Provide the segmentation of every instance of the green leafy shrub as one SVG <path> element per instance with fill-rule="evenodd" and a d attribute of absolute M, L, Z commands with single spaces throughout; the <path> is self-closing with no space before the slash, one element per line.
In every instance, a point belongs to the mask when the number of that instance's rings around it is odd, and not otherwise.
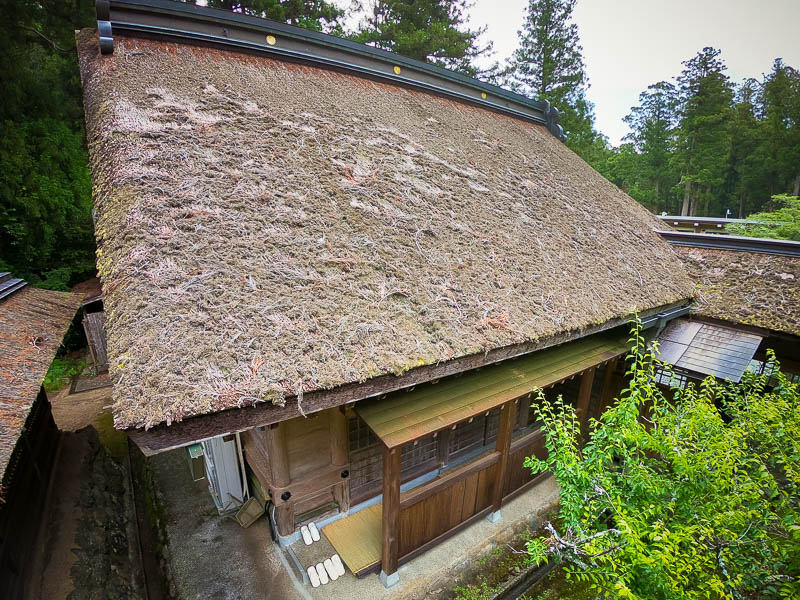
<path fill-rule="evenodd" d="M 762 212 L 749 215 L 748 219 L 758 223 L 749 225 L 738 224 L 728 225 L 725 230 L 732 234 L 751 237 L 783 239 L 796 241 L 800 241 L 800 198 L 783 194 L 772 196 L 772 201 L 779 207 L 771 212 Z"/>
<path fill-rule="evenodd" d="M 566 576 L 590 582 L 595 590 L 612 597 L 638 599 L 749 598 L 800 598 L 800 391 L 777 369 L 777 386 L 768 388 L 766 376 L 746 373 L 741 383 L 719 383 L 710 377 L 697 386 L 671 390 L 669 399 L 655 381 L 655 369 L 661 365 L 645 345 L 638 323 L 633 328 L 628 386 L 599 422 L 592 420 L 589 441 L 582 448 L 579 443 L 579 425 L 573 408 L 559 399 L 550 403 L 540 392 L 536 409 L 543 423 L 549 457 L 544 460 L 529 458 L 526 463 L 536 474 L 551 469 L 561 489 L 560 531 L 548 522 L 546 535 L 527 544 L 532 558 L 540 563 L 551 558 L 563 562 Z"/>
<path fill-rule="evenodd" d="M 45 377 L 44 386 L 46 391 L 51 392 L 56 391 L 70 384 L 73 377 L 82 373 L 88 364 L 83 360 L 77 360 L 64 357 L 58 357 L 54 359 Z"/>

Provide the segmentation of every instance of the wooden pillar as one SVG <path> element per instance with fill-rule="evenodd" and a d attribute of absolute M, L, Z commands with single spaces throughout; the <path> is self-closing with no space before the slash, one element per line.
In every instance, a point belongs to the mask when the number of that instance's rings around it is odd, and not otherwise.
<path fill-rule="evenodd" d="M 519 399 L 519 406 L 517 427 L 522 428 L 527 427 L 531 407 L 532 399 L 532 394 L 529 394 Z"/>
<path fill-rule="evenodd" d="M 595 372 L 596 368 L 592 367 L 583 372 L 578 398 L 577 415 L 579 420 L 581 432 L 581 438 L 585 440 L 588 430 L 588 411 Z"/>
<path fill-rule="evenodd" d="M 606 364 L 603 386 L 600 399 L 600 408 L 598 418 L 607 409 L 613 399 L 614 391 L 614 383 L 616 378 L 615 373 L 618 364 L 619 358 L 614 358 Z"/>
<path fill-rule="evenodd" d="M 348 462 L 348 441 L 347 420 L 344 411 L 344 407 L 338 407 L 330 410 L 329 415 L 330 446 L 331 460 L 331 465 L 344 467 Z"/>
<path fill-rule="evenodd" d="M 497 451 L 501 453 L 497 466 L 495 484 L 493 492 L 492 503 L 494 518 L 489 519 L 495 522 L 500 515 L 496 515 L 501 506 L 503 494 L 509 463 L 510 446 L 514 428 L 516 416 L 514 400 L 501 405 L 496 446 Z"/>
<path fill-rule="evenodd" d="M 399 517 L 401 469 L 401 447 L 389 448 L 384 445 L 383 454 L 383 487 L 382 510 L 382 541 L 381 580 L 387 588 L 398 582 L 397 574 L 399 555 L 398 525 Z"/>
<path fill-rule="evenodd" d="M 449 446 L 451 435 L 451 428 L 447 428 L 437 432 L 438 444 L 437 451 L 438 449 L 438 457 L 439 467 L 442 468 L 448 464 Z"/>
<path fill-rule="evenodd" d="M 284 488 L 290 484 L 290 479 L 286 438 L 286 425 L 275 424 L 270 426 L 266 432 L 272 484 L 275 488 Z M 275 515 L 278 533 L 284 536 L 292 534 L 294 530 L 294 514 L 293 507 L 290 503 L 282 501 L 279 503 L 280 498 L 273 498 L 275 505 Z"/>

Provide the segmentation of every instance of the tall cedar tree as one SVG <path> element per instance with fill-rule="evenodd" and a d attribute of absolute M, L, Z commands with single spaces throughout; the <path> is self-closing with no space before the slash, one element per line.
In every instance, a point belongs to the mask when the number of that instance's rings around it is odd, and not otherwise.
<path fill-rule="evenodd" d="M 487 75 L 487 71 L 481 71 L 475 64 L 475 60 L 492 52 L 492 44 L 480 45 L 479 38 L 487 28 L 471 29 L 467 26 L 467 13 L 474 3 L 468 0 L 373 0 L 367 9 L 367 14 L 360 26 L 360 30 L 351 37 L 356 41 L 375 46 L 404 56 L 451 69 L 473 77 Z"/>
<path fill-rule="evenodd" d="M 769 195 L 788 192 L 795 196 L 800 195 L 800 72 L 784 64 L 781 59 L 775 59 L 772 71 L 765 79 L 761 94 L 761 102 L 764 115 L 764 130 L 759 154 L 768 177 L 767 186 Z"/>
<path fill-rule="evenodd" d="M 570 21 L 577 0 L 530 0 L 520 34 L 520 45 L 510 59 L 508 69 L 508 83 L 512 88 L 535 97 L 549 101 L 560 111 L 560 122 L 567 134 L 567 145 L 591 163 L 595 163 L 596 146 L 599 137 L 593 127 L 593 107 L 586 97 L 587 80 L 578 33 L 577 25 Z M 600 146 L 606 145 L 600 140 Z"/>
<path fill-rule="evenodd" d="M 669 189 L 671 185 L 672 170 L 669 163 L 673 145 L 674 129 L 676 121 L 677 93 L 675 87 L 670 83 L 662 81 L 652 85 L 639 95 L 639 102 L 624 119 L 632 130 L 624 139 L 631 142 L 641 158 L 637 175 L 640 179 L 640 194 L 638 200 L 656 212 L 669 209 Z"/>
<path fill-rule="evenodd" d="M 683 200 L 681 210 L 681 215 L 710 214 L 720 211 L 722 207 L 712 205 L 712 200 L 716 198 L 724 180 L 729 146 L 728 128 L 732 110 L 733 87 L 725 72 L 726 66 L 719 56 L 721 51 L 710 47 L 706 47 L 693 58 L 683 63 L 685 67 L 677 80 L 680 92 L 680 121 L 677 134 L 678 144 L 674 157 L 675 165 L 681 169 L 682 177 Z"/>
<path fill-rule="evenodd" d="M 208 0 L 208 7 L 228 10 L 288 23 L 308 29 L 330 33 L 336 32 L 341 33 L 341 26 L 339 22 L 344 13 L 331 2 L 323 0 Z"/>
<path fill-rule="evenodd" d="M 0 271 L 9 270 L 38 286 L 64 289 L 94 273 L 94 243 L 91 213 L 91 185 L 87 162 L 82 106 L 75 45 L 75 29 L 93 25 L 93 4 L 88 0 L 3 0 L 0 4 L 0 110 L 0 124 L 3 130 L 0 142 Z"/>

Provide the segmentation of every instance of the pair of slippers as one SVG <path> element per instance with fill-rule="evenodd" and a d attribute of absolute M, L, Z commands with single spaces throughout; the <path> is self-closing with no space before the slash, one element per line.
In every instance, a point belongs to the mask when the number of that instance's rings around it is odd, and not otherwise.
<path fill-rule="evenodd" d="M 318 529 L 313 521 L 307 526 L 305 525 L 301 527 L 301 534 L 304 542 L 307 546 L 312 544 L 312 543 L 320 540 L 320 534 Z"/>
<path fill-rule="evenodd" d="M 338 554 L 334 554 L 331 558 L 327 559 L 320 563 L 308 567 L 307 571 L 312 587 L 316 588 L 320 586 L 336 580 L 345 574 L 345 568 Z"/>

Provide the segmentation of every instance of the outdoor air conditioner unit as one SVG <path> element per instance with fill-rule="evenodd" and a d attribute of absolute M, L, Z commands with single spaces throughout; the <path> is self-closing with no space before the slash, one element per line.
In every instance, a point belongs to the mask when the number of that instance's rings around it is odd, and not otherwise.
<path fill-rule="evenodd" d="M 201 442 L 205 464 L 205 470 L 210 492 L 217 508 L 220 513 L 226 513 L 238 509 L 247 499 L 249 495 L 245 484 L 242 478 L 242 470 L 237 436 L 230 435 L 217 437 Z"/>

